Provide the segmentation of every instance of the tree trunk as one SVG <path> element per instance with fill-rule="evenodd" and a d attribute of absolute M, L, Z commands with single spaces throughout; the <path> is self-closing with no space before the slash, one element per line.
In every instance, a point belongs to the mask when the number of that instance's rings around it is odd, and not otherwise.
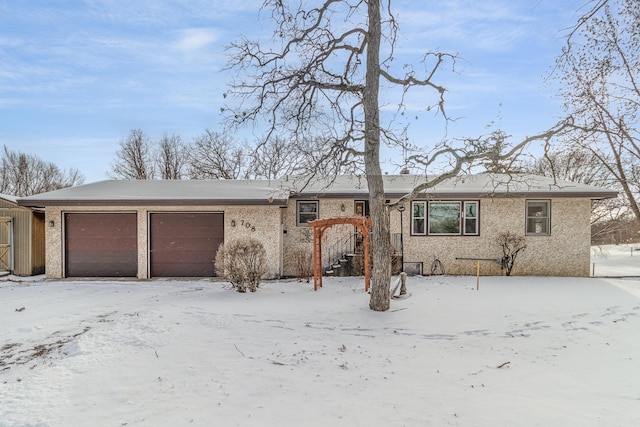
<path fill-rule="evenodd" d="M 389 216 L 385 201 L 384 188 L 379 156 L 380 146 L 380 130 L 378 97 L 379 93 L 380 68 L 379 57 L 381 34 L 381 25 L 380 4 L 379 0 L 368 0 L 368 42 L 366 56 L 366 82 L 363 103 L 365 123 L 365 136 L 364 159 L 366 175 L 369 190 L 370 212 L 372 220 L 372 247 L 373 269 L 371 279 L 371 288 L 370 309 L 377 311 L 385 311 L 389 309 L 390 301 L 391 258 L 390 251 L 390 231 Z"/>

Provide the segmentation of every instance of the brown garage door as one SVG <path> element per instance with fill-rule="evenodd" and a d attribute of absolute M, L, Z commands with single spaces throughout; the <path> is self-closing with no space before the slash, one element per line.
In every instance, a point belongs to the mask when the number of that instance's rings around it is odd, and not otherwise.
<path fill-rule="evenodd" d="M 68 213 L 64 215 L 65 223 L 65 277 L 137 277 L 137 217 L 135 213 Z"/>
<path fill-rule="evenodd" d="M 214 276 L 214 260 L 217 249 L 224 239 L 223 213 L 151 213 L 150 218 L 150 273 L 152 277 L 209 277 Z"/>

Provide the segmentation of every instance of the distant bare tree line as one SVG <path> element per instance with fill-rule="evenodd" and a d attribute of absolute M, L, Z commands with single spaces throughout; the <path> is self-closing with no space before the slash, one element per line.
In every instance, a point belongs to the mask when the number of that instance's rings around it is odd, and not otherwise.
<path fill-rule="evenodd" d="M 246 141 L 236 141 L 231 136 L 206 129 L 190 143 L 184 141 L 181 136 L 165 134 L 158 140 L 154 141 L 140 129 L 133 129 L 121 142 L 108 175 L 115 179 L 166 179 L 170 180 L 191 179 L 272 179 L 288 175 L 318 174 L 327 176 L 342 173 L 355 172 L 359 165 L 344 162 L 341 158 L 327 155 L 322 141 L 317 137 L 302 142 L 276 137 L 266 143 L 250 143 Z"/>
<path fill-rule="evenodd" d="M 0 193 L 19 197 L 23 197 L 81 184 L 85 181 L 83 175 L 76 169 L 63 170 L 51 162 L 45 161 L 35 155 L 10 150 L 6 145 L 2 147 L 0 166 Z"/>

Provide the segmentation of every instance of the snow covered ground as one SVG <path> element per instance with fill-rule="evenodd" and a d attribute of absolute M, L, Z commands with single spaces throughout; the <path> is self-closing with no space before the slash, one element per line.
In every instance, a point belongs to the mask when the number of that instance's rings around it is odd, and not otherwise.
<path fill-rule="evenodd" d="M 631 257 L 629 247 L 622 246 L 593 250 L 597 276 L 636 275 L 632 278 L 481 277 L 479 292 L 474 277 L 411 277 L 408 281 L 409 297 L 392 301 L 392 309 L 384 313 L 370 312 L 362 278 L 324 278 L 324 287 L 315 293 L 310 285 L 289 281 L 266 282 L 256 294 L 237 294 L 224 283 L 205 280 L 98 281 L 45 281 L 41 277 L 21 282 L 14 276 L 0 280 L 0 426 L 545 426 L 640 426 L 640 250 Z"/>

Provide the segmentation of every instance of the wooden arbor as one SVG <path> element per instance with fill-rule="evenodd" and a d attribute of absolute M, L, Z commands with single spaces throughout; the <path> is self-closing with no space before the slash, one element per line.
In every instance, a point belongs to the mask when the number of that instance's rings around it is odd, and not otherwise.
<path fill-rule="evenodd" d="M 325 230 L 335 225 L 340 225 L 344 224 L 353 225 L 363 234 L 365 289 L 368 292 L 370 284 L 370 259 L 369 255 L 370 245 L 370 231 L 372 223 L 371 218 L 360 216 L 356 217 L 340 217 L 310 221 L 308 225 L 314 229 L 313 261 L 314 263 L 314 290 L 318 290 L 318 287 L 322 287 L 322 238 Z"/>

